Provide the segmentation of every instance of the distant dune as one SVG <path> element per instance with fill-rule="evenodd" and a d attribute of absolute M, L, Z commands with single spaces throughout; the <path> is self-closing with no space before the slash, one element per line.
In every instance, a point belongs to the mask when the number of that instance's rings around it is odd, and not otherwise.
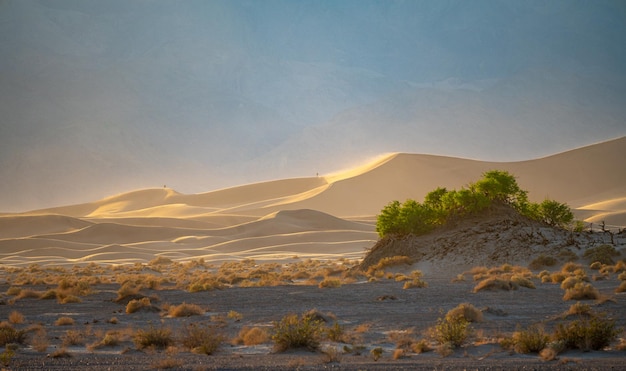
<path fill-rule="evenodd" d="M 0 263 L 8 265 L 27 265 L 33 263 L 49 265 L 69 265 L 91 262 L 112 264 L 143 262 L 161 255 L 179 261 L 201 258 L 211 261 L 235 260 L 249 258 L 260 260 L 286 260 L 296 257 L 334 258 L 339 257 L 362 258 L 365 250 L 373 246 L 378 237 L 375 231 L 375 215 L 390 201 L 410 198 L 421 200 L 426 193 L 439 186 L 457 189 L 479 178 L 483 172 L 493 169 L 508 170 L 516 176 L 521 187 L 529 191 L 532 201 L 540 201 L 547 197 L 568 203 L 579 218 L 594 224 L 604 223 L 610 229 L 626 227 L 626 173 L 623 161 L 626 156 L 626 137 L 534 160 L 502 163 L 427 155 L 395 153 L 384 156 L 369 164 L 341 173 L 321 177 L 277 180 L 192 195 L 182 194 L 166 188 L 140 190 L 109 197 L 95 202 L 47 209 L 18 214 L 6 214 L 0 217 Z"/>

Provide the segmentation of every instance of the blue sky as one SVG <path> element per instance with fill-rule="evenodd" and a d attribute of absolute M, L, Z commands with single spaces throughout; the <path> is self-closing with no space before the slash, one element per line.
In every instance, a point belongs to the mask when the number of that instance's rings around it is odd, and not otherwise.
<path fill-rule="evenodd" d="M 255 181 L 326 173 L 361 163 L 383 152 L 429 153 L 489 160 L 524 160 L 626 135 L 626 4 L 620 1 L 184 1 L 7 0 L 0 3 L 0 141 L 0 211 L 15 211 L 89 200 L 132 189 L 166 184 L 183 192 L 200 192 Z"/>

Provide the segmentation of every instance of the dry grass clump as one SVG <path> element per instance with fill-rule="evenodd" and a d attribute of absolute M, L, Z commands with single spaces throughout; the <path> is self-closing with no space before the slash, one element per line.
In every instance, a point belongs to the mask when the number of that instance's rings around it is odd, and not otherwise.
<path fill-rule="evenodd" d="M 583 265 L 582 264 L 571 262 L 567 262 L 562 266 L 561 271 L 563 273 L 567 275 L 574 273 L 575 271 L 584 269 Z"/>
<path fill-rule="evenodd" d="M 561 289 L 565 290 L 573 288 L 576 284 L 584 282 L 579 277 L 575 276 L 569 276 L 562 281 L 560 287 Z"/>
<path fill-rule="evenodd" d="M 163 349 L 174 343 L 171 330 L 168 328 L 156 328 L 150 325 L 150 328 L 146 330 L 140 329 L 137 331 L 133 337 L 133 341 L 138 349 L 150 348 L 152 347 L 160 349 Z"/>
<path fill-rule="evenodd" d="M 22 288 L 15 286 L 11 286 L 7 289 L 6 294 L 6 295 L 11 296 L 15 296 L 19 295 L 22 290 Z"/>
<path fill-rule="evenodd" d="M 482 311 L 477 308 L 473 305 L 469 303 L 461 303 L 456 307 L 448 311 L 445 316 L 445 320 L 452 321 L 458 318 L 462 318 L 469 322 L 483 322 L 483 315 Z"/>
<path fill-rule="evenodd" d="M 536 288 L 534 284 L 529 278 L 516 274 L 515 274 L 511 276 L 511 281 L 518 286 L 527 288 L 534 289 Z"/>
<path fill-rule="evenodd" d="M 538 324 L 534 324 L 525 329 L 518 329 L 513 335 L 513 339 L 514 349 L 519 353 L 538 353 L 544 349 L 547 345 L 549 343 L 550 337 L 545 331 L 544 327 Z"/>
<path fill-rule="evenodd" d="M 150 299 L 146 297 L 143 298 L 130 300 L 126 306 L 126 313 L 131 314 L 140 311 L 157 312 L 161 310 L 152 304 Z"/>
<path fill-rule="evenodd" d="M 270 340 L 270 335 L 268 330 L 264 328 L 256 327 L 249 328 L 251 327 L 244 326 L 240 331 L 237 337 L 233 341 L 234 344 L 242 344 L 247 346 L 251 346 L 266 343 Z"/>
<path fill-rule="evenodd" d="M 56 325 L 54 326 L 69 326 L 74 325 L 75 322 L 73 318 L 65 316 L 62 316 L 57 319 L 54 324 Z"/>
<path fill-rule="evenodd" d="M 224 284 L 219 281 L 213 276 L 209 276 L 197 281 L 191 283 L 187 286 L 187 290 L 192 293 L 196 292 L 211 291 L 217 289 L 222 289 L 225 287 Z"/>
<path fill-rule="evenodd" d="M 597 260 L 589 265 L 589 268 L 593 270 L 600 270 L 602 268 L 603 264 Z"/>
<path fill-rule="evenodd" d="M 571 300 L 597 300 L 601 298 L 599 291 L 589 283 L 579 282 L 572 287 L 566 289 L 563 298 L 564 301 Z"/>
<path fill-rule="evenodd" d="M 132 298 L 136 299 L 139 294 L 141 287 L 127 281 L 121 285 L 117 292 L 117 297 L 115 300 L 116 302 L 120 302 L 126 299 Z"/>
<path fill-rule="evenodd" d="M 391 257 L 387 257 L 383 258 L 375 265 L 370 266 L 367 271 L 367 276 L 375 276 L 377 272 L 384 271 L 385 267 L 386 268 L 402 265 L 406 265 L 411 266 L 414 262 L 410 257 L 406 256 L 395 256 Z"/>
<path fill-rule="evenodd" d="M 428 283 L 418 278 L 415 278 L 410 281 L 406 281 L 403 286 L 403 289 L 420 288 L 424 288 L 428 287 Z"/>
<path fill-rule="evenodd" d="M 411 350 L 417 354 L 419 354 L 429 352 L 433 350 L 428 341 L 424 339 L 421 339 L 421 340 L 412 344 L 411 349 Z"/>
<path fill-rule="evenodd" d="M 182 304 L 175 306 L 170 307 L 168 311 L 169 316 L 174 317 L 188 317 L 198 315 L 202 315 L 206 312 L 201 307 L 195 304 L 182 303 Z"/>
<path fill-rule="evenodd" d="M 122 341 L 122 334 L 118 331 L 107 331 L 101 340 L 87 347 L 91 350 L 97 349 L 105 347 L 115 347 L 119 345 Z"/>
<path fill-rule="evenodd" d="M 161 256 L 159 256 L 154 259 L 153 259 L 147 264 L 150 266 L 170 265 L 173 264 L 173 261 L 169 258 Z"/>
<path fill-rule="evenodd" d="M 30 340 L 30 344 L 32 348 L 39 352 L 45 352 L 50 344 L 49 340 L 47 336 L 47 332 L 42 328 L 38 328 L 40 329 L 37 329 L 34 335 Z"/>
<path fill-rule="evenodd" d="M 560 316 L 560 318 L 568 318 L 573 316 L 580 317 L 588 317 L 594 315 L 593 311 L 590 305 L 579 302 L 575 302 L 577 303 L 571 305 L 567 311 Z"/>
<path fill-rule="evenodd" d="M 231 310 L 227 313 L 227 318 L 230 319 L 234 320 L 235 322 L 239 322 L 243 317 L 243 315 L 237 311 Z"/>
<path fill-rule="evenodd" d="M 43 294 L 42 292 L 30 289 L 24 289 L 20 290 L 19 294 L 15 296 L 15 299 L 39 299 L 41 298 Z"/>
<path fill-rule="evenodd" d="M 192 351 L 193 353 L 210 355 L 215 353 L 224 340 L 223 336 L 215 326 L 202 326 L 195 324 L 191 324 L 186 327 L 186 329 L 181 341 L 183 345 Z"/>
<path fill-rule="evenodd" d="M 414 329 L 409 329 L 405 330 L 400 330 L 392 331 L 388 332 L 388 337 L 389 341 L 395 343 L 397 349 L 402 349 L 406 350 L 410 349 L 415 342 L 414 333 Z"/>
<path fill-rule="evenodd" d="M 341 280 L 337 278 L 326 278 L 320 282 L 318 286 L 320 288 L 337 288 L 341 286 Z"/>
<path fill-rule="evenodd" d="M 271 337 L 275 344 L 276 351 L 285 351 L 289 349 L 306 348 L 310 350 L 318 350 L 320 338 L 323 334 L 323 322 L 311 316 L 290 314 L 285 316 L 279 321 L 273 323 L 273 333 Z"/>
<path fill-rule="evenodd" d="M 19 312 L 14 310 L 9 314 L 8 319 L 9 323 L 14 324 L 20 324 L 24 322 L 25 318 L 23 314 Z"/>
<path fill-rule="evenodd" d="M 493 277 L 491 278 L 487 278 L 481 281 L 474 287 L 473 292 L 476 293 L 485 290 L 506 290 L 504 291 L 517 290 L 519 286 L 514 282 L 508 279 Z"/>
<path fill-rule="evenodd" d="M 63 346 L 79 345 L 83 345 L 85 342 L 85 335 L 83 332 L 75 330 L 67 330 L 66 332 L 61 338 Z"/>

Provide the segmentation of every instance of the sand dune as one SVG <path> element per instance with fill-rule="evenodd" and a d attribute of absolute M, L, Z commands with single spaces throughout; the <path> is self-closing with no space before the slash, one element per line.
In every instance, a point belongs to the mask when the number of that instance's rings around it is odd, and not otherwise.
<path fill-rule="evenodd" d="M 249 258 L 268 260 L 283 260 L 297 255 L 301 257 L 360 257 L 376 242 L 375 215 L 391 200 L 422 199 L 426 193 L 439 186 L 458 189 L 479 178 L 483 172 L 494 169 L 508 170 L 516 176 L 521 187 L 528 190 L 531 200 L 540 201 L 547 197 L 566 202 L 573 207 L 578 218 L 596 224 L 603 221 L 611 228 L 623 228 L 626 224 L 626 172 L 622 163 L 626 155 L 626 137 L 534 160 L 505 163 L 489 162 L 440 156 L 396 153 L 382 156 L 360 167 L 321 177 L 279 180 L 247 185 L 193 195 L 185 195 L 166 188 L 140 190 L 112 196 L 95 202 L 0 216 L 0 263 L 10 265 L 44 264 L 53 265 L 81 264 L 86 262 L 129 263 L 151 260 L 158 255 L 181 261 L 202 257 L 214 261 Z"/>

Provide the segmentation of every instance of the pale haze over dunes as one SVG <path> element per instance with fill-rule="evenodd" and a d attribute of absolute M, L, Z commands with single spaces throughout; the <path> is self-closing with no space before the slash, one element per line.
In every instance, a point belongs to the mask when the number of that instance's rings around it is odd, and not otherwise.
<path fill-rule="evenodd" d="M 578 218 L 595 223 L 605 222 L 613 230 L 626 226 L 626 174 L 622 162 L 626 155 L 626 137 L 534 160 L 495 163 L 440 156 L 412 154 L 390 154 L 364 166 L 325 177 L 296 178 L 252 184 L 199 194 L 183 194 L 166 188 L 144 189 L 109 197 L 95 202 L 0 216 L 0 264 L 25 265 L 36 263 L 47 265 L 71 265 L 91 262 L 112 264 L 147 262 L 159 255 L 180 261 L 202 258 L 208 261 L 238 260 L 248 258 L 263 261 L 288 260 L 297 256 L 301 258 L 362 258 L 365 250 L 372 247 L 378 237 L 375 231 L 375 216 L 390 200 L 423 199 L 424 195 L 438 186 L 457 189 L 480 178 L 483 172 L 495 169 L 506 170 L 515 174 L 521 187 L 529 191 L 531 200 L 540 201 L 548 197 L 567 203 L 574 208 Z"/>
<path fill-rule="evenodd" d="M 320 210 L 336 216 L 373 215 L 388 198 L 386 192 L 368 193 L 383 176 L 399 197 L 408 194 L 411 185 L 396 185 L 431 167 L 437 167 L 442 158 L 399 155 L 362 176 L 332 183 L 313 177 L 352 167 L 386 153 L 423 153 L 489 161 L 519 161 L 538 158 L 626 135 L 626 6 L 623 1 L 298 1 L 188 1 L 0 0 L 0 212 L 14 212 L 81 203 L 132 190 L 164 186 L 195 196 L 184 196 L 161 190 L 132 194 L 123 199 L 86 206 L 75 216 L 92 218 L 116 216 L 135 220 L 139 217 L 176 218 L 178 228 L 212 228 L 257 220 L 284 207 Z M 558 196 L 542 177 L 525 178 L 534 171 L 534 162 L 521 162 L 514 170 L 535 197 Z M 210 193 L 202 192 L 262 181 L 302 177 L 284 187 L 271 183 L 240 200 L 246 188 Z M 344 208 L 337 201 L 348 191 L 373 198 L 372 204 L 355 201 Z M 563 179 L 546 173 L 569 189 L 572 180 L 603 181 L 563 170 Z M 447 181 L 441 168 L 418 191 Z M 575 203 L 595 196 L 571 189 L 565 200 Z M 476 175 L 463 164 L 459 166 L 458 186 Z M 392 166 L 408 166 L 417 160 L 415 173 L 391 174 Z M 606 198 L 588 200 L 622 205 L 607 189 Z M 609 161 L 604 157 L 587 171 Z M 361 239 L 372 239 L 371 234 L 355 234 Z M 234 216 L 225 224 L 225 210 Z"/>

